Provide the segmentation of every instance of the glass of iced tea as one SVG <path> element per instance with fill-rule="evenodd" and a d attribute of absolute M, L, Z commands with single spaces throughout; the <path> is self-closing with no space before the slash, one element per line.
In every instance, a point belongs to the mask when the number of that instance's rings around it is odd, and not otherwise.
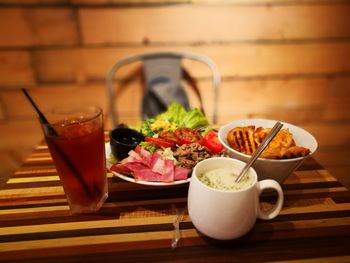
<path fill-rule="evenodd" d="M 107 185 L 105 151 L 104 137 L 103 114 L 101 109 L 97 107 L 80 107 L 77 108 L 53 110 L 44 114 L 50 124 L 42 124 L 43 129 L 48 147 L 51 154 L 66 195 L 72 213 L 85 213 L 94 212 L 100 209 L 108 195 L 108 189 Z"/>

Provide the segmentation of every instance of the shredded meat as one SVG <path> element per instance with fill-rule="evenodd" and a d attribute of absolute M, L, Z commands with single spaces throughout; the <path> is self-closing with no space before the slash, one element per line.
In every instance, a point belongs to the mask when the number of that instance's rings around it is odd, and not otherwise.
<path fill-rule="evenodd" d="M 177 151 L 174 152 L 174 156 L 181 165 L 183 167 L 188 169 L 192 169 L 197 163 L 205 159 L 209 158 L 213 156 L 211 152 L 205 147 L 201 145 L 198 143 L 193 143 L 189 144 L 184 144 L 175 150 Z"/>

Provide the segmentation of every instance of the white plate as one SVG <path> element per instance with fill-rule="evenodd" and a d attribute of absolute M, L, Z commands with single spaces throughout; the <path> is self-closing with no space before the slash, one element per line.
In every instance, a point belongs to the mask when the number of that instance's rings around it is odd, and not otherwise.
<path fill-rule="evenodd" d="M 135 180 L 133 177 L 126 175 L 113 171 L 109 170 L 112 165 L 113 164 L 109 162 L 109 158 L 111 151 L 109 142 L 105 144 L 106 158 L 106 165 L 108 170 L 114 175 L 120 178 L 129 182 L 138 184 L 154 186 L 166 186 L 177 185 L 187 183 L 190 181 L 190 176 L 188 179 L 184 180 L 180 180 L 172 182 L 167 183 L 165 182 L 151 182 L 139 180 Z"/>

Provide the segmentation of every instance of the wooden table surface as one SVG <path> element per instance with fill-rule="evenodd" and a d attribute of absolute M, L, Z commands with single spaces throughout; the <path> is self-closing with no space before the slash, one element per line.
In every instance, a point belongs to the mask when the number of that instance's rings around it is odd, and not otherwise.
<path fill-rule="evenodd" d="M 344 187 L 326 170 L 310 158 L 292 175 L 282 185 L 285 196 L 284 208 L 278 217 L 270 221 L 258 220 L 253 230 L 242 238 L 230 241 L 217 241 L 205 237 L 196 231 L 188 215 L 186 207 L 188 184 L 166 187 L 143 186 L 124 181 L 109 174 L 109 197 L 101 210 L 95 214 L 70 215 L 65 196 L 46 146 L 42 145 L 36 149 L 0 192 L 0 261 L 31 262 L 106 262 L 110 260 L 114 262 L 157 262 L 161 261 L 172 262 L 225 262 L 298 261 L 302 260 L 316 262 L 350 262 L 350 192 Z M 269 206 L 274 200 L 273 196 L 265 195 L 262 199 L 264 205 Z M 178 243 L 174 242 L 176 235 L 174 229 L 177 224 L 180 228 Z"/>

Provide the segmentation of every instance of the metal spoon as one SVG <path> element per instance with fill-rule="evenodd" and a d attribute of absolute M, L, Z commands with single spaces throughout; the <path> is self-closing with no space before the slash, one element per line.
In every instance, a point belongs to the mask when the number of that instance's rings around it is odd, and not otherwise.
<path fill-rule="evenodd" d="M 268 145 L 273 138 L 277 135 L 278 131 L 282 128 L 283 124 L 279 122 L 277 122 L 273 127 L 269 133 L 251 157 L 244 167 L 235 180 L 236 183 L 240 182 L 240 181 L 244 176 L 248 170 L 255 162 L 261 154 L 263 151 Z"/>

